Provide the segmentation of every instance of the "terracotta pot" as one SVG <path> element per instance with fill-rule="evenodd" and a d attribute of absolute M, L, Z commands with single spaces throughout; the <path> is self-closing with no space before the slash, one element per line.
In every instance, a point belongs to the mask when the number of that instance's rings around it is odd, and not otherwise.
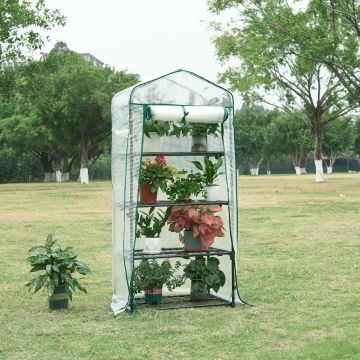
<path fill-rule="evenodd" d="M 140 187 L 140 202 L 144 204 L 155 204 L 157 199 L 157 190 L 155 193 L 151 192 L 151 184 L 141 184 Z"/>
<path fill-rule="evenodd" d="M 162 288 L 158 289 L 152 290 L 146 290 L 145 293 L 145 303 L 149 305 L 153 305 L 160 304 L 162 301 Z"/>
<path fill-rule="evenodd" d="M 184 239 L 185 237 L 184 246 L 184 251 L 187 252 L 193 252 L 208 251 L 208 247 L 204 245 L 203 245 L 202 241 L 198 238 L 195 238 L 190 230 L 185 230 L 184 233 Z"/>

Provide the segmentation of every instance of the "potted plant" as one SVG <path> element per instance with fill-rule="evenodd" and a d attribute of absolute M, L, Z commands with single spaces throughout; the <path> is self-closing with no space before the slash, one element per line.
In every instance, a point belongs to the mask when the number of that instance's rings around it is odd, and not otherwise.
<path fill-rule="evenodd" d="M 168 217 L 170 213 L 170 208 L 165 212 L 160 209 L 155 212 L 155 207 L 151 207 L 148 213 L 140 211 L 141 215 L 138 217 L 136 237 L 139 238 L 143 236 L 144 241 L 144 245 L 143 252 L 146 253 L 153 254 L 160 253 L 161 249 L 160 244 L 160 234 L 162 229 L 165 225 Z"/>
<path fill-rule="evenodd" d="M 220 189 L 219 185 L 215 183 L 215 181 L 219 175 L 224 174 L 218 171 L 224 163 L 220 156 L 216 156 L 216 162 L 213 163 L 208 156 L 204 156 L 204 165 L 197 161 L 192 161 L 196 168 L 202 171 L 202 176 L 204 187 L 206 200 L 213 201 L 219 200 L 220 196 Z"/>
<path fill-rule="evenodd" d="M 198 123 L 191 123 L 185 124 L 180 126 L 173 124 L 169 135 L 173 135 L 179 138 L 182 136 L 187 136 L 189 133 L 192 137 L 192 143 L 191 152 L 203 152 L 207 151 L 207 136 L 212 135 L 217 136 L 219 131 L 218 124 Z"/>
<path fill-rule="evenodd" d="M 208 298 L 209 291 L 212 289 L 217 293 L 219 291 L 220 287 L 224 286 L 226 280 L 224 272 L 219 269 L 219 262 L 218 258 L 212 257 L 206 258 L 202 256 L 196 256 L 196 258 L 189 263 L 184 269 L 184 277 L 191 279 L 191 291 L 190 296 L 192 300 L 204 300 Z"/>
<path fill-rule="evenodd" d="M 144 120 L 144 128 L 143 130 L 146 137 L 144 140 L 143 149 L 144 152 L 157 152 L 161 151 L 161 146 L 160 137 L 165 136 L 169 134 L 170 126 L 169 122 L 157 121 L 150 119 Z"/>
<path fill-rule="evenodd" d="M 82 275 L 87 275 L 91 273 L 89 267 L 85 264 L 77 259 L 77 255 L 73 253 L 72 248 L 67 246 L 64 250 L 59 247 L 55 249 L 53 247 L 56 242 L 53 238 L 51 234 L 49 234 L 44 246 L 38 246 L 32 247 L 29 251 L 29 255 L 25 260 L 30 264 L 31 268 L 30 272 L 44 271 L 43 273 L 34 278 L 25 285 L 29 291 L 35 293 L 42 288 L 46 288 L 49 296 L 49 309 L 68 309 L 68 298 L 72 299 L 72 292 L 76 289 L 86 293 L 86 290 L 72 274 L 76 272 Z"/>
<path fill-rule="evenodd" d="M 192 124 L 189 124 L 190 129 L 190 133 L 192 136 L 192 144 L 191 151 L 194 152 L 203 152 L 207 151 L 208 147 L 207 146 L 207 137 L 208 135 L 212 135 L 217 136 L 218 130 L 218 124 L 195 123 L 190 123 Z"/>
<path fill-rule="evenodd" d="M 143 160 L 142 163 L 140 183 L 140 202 L 147 204 L 154 204 L 156 203 L 158 188 L 165 192 L 167 188 L 167 182 L 171 181 L 177 173 L 176 169 L 172 166 L 168 165 L 163 155 L 158 155 L 154 160 L 148 159 Z"/>
<path fill-rule="evenodd" d="M 169 225 L 169 231 L 179 233 L 179 238 L 182 243 L 184 243 L 184 251 L 189 252 L 208 251 L 209 246 L 213 244 L 215 237 L 224 237 L 224 231 L 223 222 L 220 216 L 214 214 L 222 210 L 219 205 L 202 206 L 204 205 L 190 205 L 188 206 L 172 206 L 170 214 L 167 222 Z"/>
<path fill-rule="evenodd" d="M 181 266 L 181 264 L 178 260 L 173 267 L 169 260 L 165 260 L 160 264 L 155 260 L 151 260 L 143 259 L 137 267 L 136 266 L 134 272 L 133 291 L 134 295 L 144 291 L 145 295 L 145 303 L 151 305 L 156 304 L 160 304 L 162 300 L 162 288 L 165 284 L 170 292 L 171 291 L 184 283 L 184 276 L 176 274 Z"/>
<path fill-rule="evenodd" d="M 202 182 L 202 178 L 200 174 L 191 172 L 189 174 L 186 170 L 178 171 L 179 176 L 172 181 L 169 185 L 166 190 L 166 194 L 168 195 L 169 200 L 173 201 L 182 202 L 190 202 L 191 198 L 200 194 L 200 193 L 204 194 L 204 190 Z"/>

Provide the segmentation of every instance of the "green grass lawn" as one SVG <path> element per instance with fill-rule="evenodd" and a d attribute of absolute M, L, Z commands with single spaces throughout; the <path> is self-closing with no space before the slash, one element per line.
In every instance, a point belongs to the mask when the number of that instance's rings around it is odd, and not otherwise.
<path fill-rule="evenodd" d="M 141 311 L 135 316 L 121 315 L 114 319 L 108 310 L 111 294 L 111 182 L 94 182 L 87 186 L 75 184 L 22 184 L 0 185 L 0 359 L 360 359 L 360 176 L 356 174 L 331 175 L 324 184 L 315 184 L 312 176 L 239 177 L 240 234 L 238 268 L 238 277 L 241 296 L 254 305 L 225 308 L 187 309 L 163 312 L 152 310 Z M 94 275 L 82 281 L 90 294 L 76 294 L 69 310 L 61 312 L 48 312 L 46 295 L 42 292 L 31 296 L 23 285 L 30 279 L 29 268 L 23 260 L 31 246 L 41 244 L 50 231 L 63 246 L 72 245 L 79 254 L 79 258 L 90 265 Z"/>

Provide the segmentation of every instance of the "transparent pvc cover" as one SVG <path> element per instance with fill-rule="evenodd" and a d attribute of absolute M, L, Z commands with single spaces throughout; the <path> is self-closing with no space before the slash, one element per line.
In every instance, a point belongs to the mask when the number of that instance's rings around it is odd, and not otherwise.
<path fill-rule="evenodd" d="M 189 71 L 179 70 L 153 80 L 141 83 L 118 93 L 112 98 L 112 182 L 113 206 L 112 239 L 113 243 L 112 270 L 113 293 L 111 306 L 114 316 L 129 308 L 133 309 L 134 297 L 131 291 L 134 269 L 139 261 L 134 259 L 134 250 L 143 249 L 143 238 L 136 239 L 136 214 L 139 209 L 139 187 L 141 163 L 146 157 L 141 154 L 149 139 L 143 133 L 144 112 L 159 105 L 177 107 L 183 111 L 191 107 L 203 107 L 209 112 L 209 107 L 224 108 L 227 113 L 226 120 L 220 124 L 218 136 L 208 135 L 208 151 L 224 151 L 222 174 L 218 182 L 221 188 L 221 200 L 228 201 L 228 205 L 223 205 L 219 214 L 224 222 L 225 236 L 216 238 L 213 247 L 234 252 L 236 262 L 238 229 L 237 220 L 237 187 L 233 119 L 233 98 L 231 93 L 223 88 Z M 218 290 L 217 296 L 230 302 L 234 293 L 237 302 L 241 302 L 235 280 L 235 288 L 232 287 L 232 264 L 229 256 L 219 256 L 221 270 L 225 272 L 226 280 L 225 285 Z M 158 153 L 175 152 L 190 152 L 192 143 L 191 135 L 184 137 L 166 136 L 160 137 L 160 148 Z M 203 156 L 193 154 L 185 156 L 167 156 L 166 161 L 177 168 L 197 171 L 191 161 L 196 160 L 203 161 Z M 161 248 L 179 248 L 183 246 L 179 241 L 178 234 L 170 232 L 166 225 L 160 234 Z M 182 287 L 176 289 L 167 295 L 187 294 L 191 291 L 189 279 Z M 166 194 L 160 192 L 157 200 L 167 200 Z M 172 261 L 179 260 L 184 266 L 190 261 L 186 259 L 172 259 Z M 166 288 L 162 291 L 166 294 Z"/>

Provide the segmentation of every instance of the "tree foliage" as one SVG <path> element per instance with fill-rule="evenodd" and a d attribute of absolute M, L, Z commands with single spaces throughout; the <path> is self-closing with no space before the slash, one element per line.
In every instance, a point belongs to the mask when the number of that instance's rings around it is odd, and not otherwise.
<path fill-rule="evenodd" d="M 321 61 L 308 57 L 308 46 L 314 46 L 312 51 L 316 52 L 319 34 L 322 30 L 318 25 L 317 14 L 307 9 L 303 11 L 295 11 L 286 0 L 216 1 L 210 1 L 210 9 L 218 13 L 227 8 L 238 7 L 240 11 L 239 18 L 234 20 L 224 29 L 220 29 L 221 33 L 215 40 L 218 57 L 222 62 L 233 61 L 239 65 L 230 67 L 221 75 L 221 81 L 229 83 L 234 90 L 238 90 L 244 95 L 245 99 L 273 103 L 272 99 L 277 98 L 280 106 L 285 110 L 294 114 L 305 123 L 315 136 L 315 159 L 321 159 L 321 135 L 326 124 L 342 116 L 355 107 L 349 100 L 348 95 L 338 78 L 331 73 Z"/>
<path fill-rule="evenodd" d="M 24 57 L 25 51 L 31 52 L 40 49 L 44 43 L 40 30 L 49 30 L 55 26 L 65 24 L 65 17 L 57 10 L 49 10 L 45 5 L 45 0 L 28 1 L 12 0 L 2 0 L 0 3 L 0 62 L 12 60 L 17 60 Z"/>
<path fill-rule="evenodd" d="M 265 137 L 266 146 L 270 149 L 273 154 L 280 155 L 286 154 L 292 157 L 294 167 L 304 168 L 305 160 L 307 155 L 313 147 L 313 137 L 311 133 L 304 123 L 298 120 L 295 115 L 283 112 L 278 114 L 273 120 L 266 130 Z"/>
<path fill-rule="evenodd" d="M 48 154 L 58 170 L 62 167 L 67 171 L 76 158 L 81 158 L 81 166 L 87 168 L 89 159 L 98 157 L 107 145 L 110 132 L 110 105 L 112 96 L 117 92 L 138 82 L 138 76 L 124 71 L 119 72 L 107 67 L 97 67 L 87 62 L 78 54 L 68 49 L 65 43 L 57 43 L 52 51 L 40 61 L 35 61 L 13 70 L 14 76 L 11 85 L 13 90 L 8 102 L 26 104 L 17 112 L 9 111 L 9 106 L 4 105 L 4 109 L 8 112 L 5 119 L 0 121 L 1 139 L 21 152 L 29 151 Z M 23 109 L 28 107 L 31 115 L 27 116 Z"/>
<path fill-rule="evenodd" d="M 250 107 L 244 106 L 241 110 L 236 112 L 234 122 L 236 151 L 238 158 L 241 158 L 245 160 L 251 169 L 258 168 L 265 157 L 269 156 L 271 149 L 267 147 L 265 140 L 265 135 L 267 127 L 270 123 L 272 118 L 275 114 L 275 112 L 265 110 L 265 109 L 259 106 Z"/>
<path fill-rule="evenodd" d="M 339 119 L 329 124 L 325 127 L 322 142 L 323 157 L 327 160 L 326 165 L 329 166 L 333 166 L 334 162 L 338 158 L 348 149 L 349 149 L 354 142 L 354 128 L 351 117 L 348 117 L 344 119 Z"/>

